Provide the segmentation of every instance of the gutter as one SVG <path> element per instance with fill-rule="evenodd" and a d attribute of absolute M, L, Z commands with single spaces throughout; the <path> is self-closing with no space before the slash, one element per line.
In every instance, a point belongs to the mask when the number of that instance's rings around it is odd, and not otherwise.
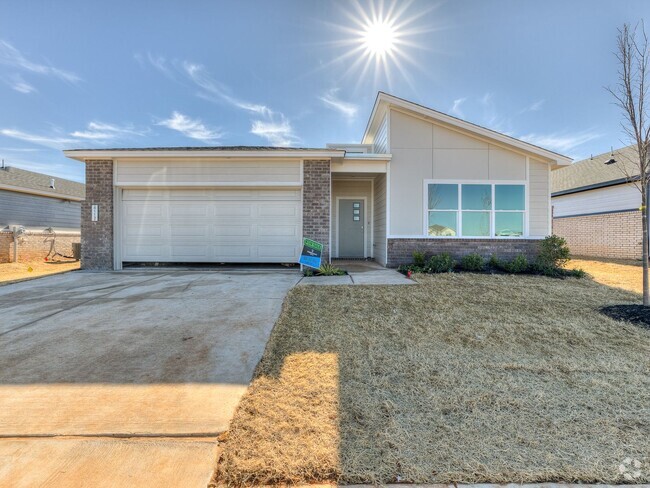
<path fill-rule="evenodd" d="M 635 181 L 638 181 L 639 177 L 638 176 L 630 178 L 622 178 L 594 184 L 551 193 L 551 197 L 559 196 L 576 193 L 607 187 L 621 185 L 619 184 L 631 183 Z"/>

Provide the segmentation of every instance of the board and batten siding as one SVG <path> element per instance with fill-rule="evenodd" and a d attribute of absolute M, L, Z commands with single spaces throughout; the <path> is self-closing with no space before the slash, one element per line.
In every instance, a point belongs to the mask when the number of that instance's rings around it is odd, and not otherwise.
<path fill-rule="evenodd" d="M 385 266 L 387 261 L 386 250 L 386 238 L 387 234 L 386 230 L 386 175 L 383 174 L 376 177 L 374 181 L 373 224 L 374 228 L 373 233 L 374 236 L 372 245 L 375 259 L 381 265 Z"/>
<path fill-rule="evenodd" d="M 528 189 L 529 193 L 528 197 L 529 211 L 529 237 L 545 237 L 551 233 L 550 224 L 550 215 L 548 202 L 550 193 L 550 167 L 546 163 L 530 159 L 529 162 L 529 182 Z"/>
<path fill-rule="evenodd" d="M 364 208 L 365 212 L 365 220 L 364 224 L 366 232 L 365 254 L 367 258 L 371 255 L 372 243 L 371 229 L 372 217 L 372 204 L 371 200 L 372 194 L 372 182 L 368 180 L 339 180 L 333 179 L 332 182 L 332 245 L 333 257 L 338 257 L 338 236 L 337 232 L 338 212 L 337 198 L 348 198 L 365 197 L 366 204 Z"/>
<path fill-rule="evenodd" d="M 613 186 L 564 195 L 552 197 L 553 217 L 561 217 L 596 214 L 610 212 L 633 210 L 639 209 L 641 205 L 641 193 L 633 183 L 627 183 Z"/>
<path fill-rule="evenodd" d="M 378 154 L 387 154 L 389 151 L 388 130 L 389 120 L 388 114 L 386 114 L 383 119 L 379 126 L 375 135 L 373 147 L 374 152 Z"/>
<path fill-rule="evenodd" d="M 22 226 L 28 229 L 42 229 L 51 227 L 55 230 L 80 230 L 81 209 L 80 202 L 64 200 L 60 199 L 4 190 L 0 190 L 0 229 L 9 226 Z"/>
<path fill-rule="evenodd" d="M 424 234 L 424 200 L 423 181 L 428 180 L 472 181 L 483 180 L 492 182 L 505 181 L 527 181 L 527 158 L 522 154 L 497 146 L 463 133 L 393 109 L 390 113 L 390 149 L 392 156 L 390 178 L 390 236 L 420 236 Z M 548 175 L 535 166 L 535 180 L 529 190 L 534 197 L 530 203 L 529 212 L 534 218 L 534 226 L 530 229 L 535 231 L 535 235 L 544 236 L 550 231 Z M 544 165 L 548 169 L 547 163 L 534 163 Z"/>
<path fill-rule="evenodd" d="M 283 185 L 294 186 L 301 186 L 301 166 L 300 161 L 197 161 L 183 161 L 179 160 L 169 161 L 133 161 L 123 160 L 116 163 L 115 180 L 116 186 L 243 186 L 279 186 Z"/>

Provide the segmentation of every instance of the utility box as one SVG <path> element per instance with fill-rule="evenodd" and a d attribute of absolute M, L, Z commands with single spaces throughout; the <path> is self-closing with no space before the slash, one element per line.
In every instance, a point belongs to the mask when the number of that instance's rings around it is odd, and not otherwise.
<path fill-rule="evenodd" d="M 77 261 L 79 261 L 81 256 L 81 243 L 72 243 L 73 258 Z"/>

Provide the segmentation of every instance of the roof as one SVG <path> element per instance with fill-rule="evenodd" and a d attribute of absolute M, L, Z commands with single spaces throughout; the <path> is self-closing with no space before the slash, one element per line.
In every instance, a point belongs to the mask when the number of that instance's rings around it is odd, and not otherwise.
<path fill-rule="evenodd" d="M 405 109 L 435 120 L 445 125 L 471 133 L 517 149 L 522 150 L 542 158 L 546 161 L 551 161 L 558 165 L 569 165 L 573 160 L 569 157 L 510 136 L 461 119 L 453 116 L 384 92 L 379 91 L 374 106 L 364 133 L 363 142 L 379 125 L 378 115 L 382 115 L 387 106 L 394 106 Z"/>
<path fill-rule="evenodd" d="M 613 151 L 616 164 L 604 164 L 613 157 L 611 152 L 604 153 L 575 163 L 569 166 L 558 169 L 551 173 L 551 192 L 554 196 L 625 183 L 638 176 L 638 166 L 632 162 L 636 155 L 636 150 L 632 145 Z"/>
<path fill-rule="evenodd" d="M 186 156 L 190 153 L 200 153 L 200 157 L 261 157 L 278 158 L 282 157 L 291 158 L 321 158 L 344 157 L 345 150 L 329 148 L 310 148 L 263 146 L 190 146 L 188 147 L 154 147 L 132 148 L 96 148 L 63 150 L 66 156 L 79 161 L 94 159 L 107 159 L 133 157 L 181 157 Z"/>
<path fill-rule="evenodd" d="M 14 167 L 8 166 L 3 169 L 0 168 L 0 189 L 55 197 L 59 198 L 64 197 L 70 197 L 71 200 L 83 200 L 85 197 L 85 185 L 80 183 L 49 175 L 28 171 Z M 54 189 L 50 188 L 51 179 L 54 179 Z"/>

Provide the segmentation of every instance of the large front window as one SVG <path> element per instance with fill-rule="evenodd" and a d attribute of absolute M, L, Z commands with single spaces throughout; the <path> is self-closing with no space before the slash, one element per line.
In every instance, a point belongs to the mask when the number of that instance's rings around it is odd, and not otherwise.
<path fill-rule="evenodd" d="M 432 183 L 427 185 L 427 232 L 429 236 L 438 237 L 520 237 L 524 236 L 525 220 L 525 184 L 505 184 L 491 183 L 469 184 Z"/>

